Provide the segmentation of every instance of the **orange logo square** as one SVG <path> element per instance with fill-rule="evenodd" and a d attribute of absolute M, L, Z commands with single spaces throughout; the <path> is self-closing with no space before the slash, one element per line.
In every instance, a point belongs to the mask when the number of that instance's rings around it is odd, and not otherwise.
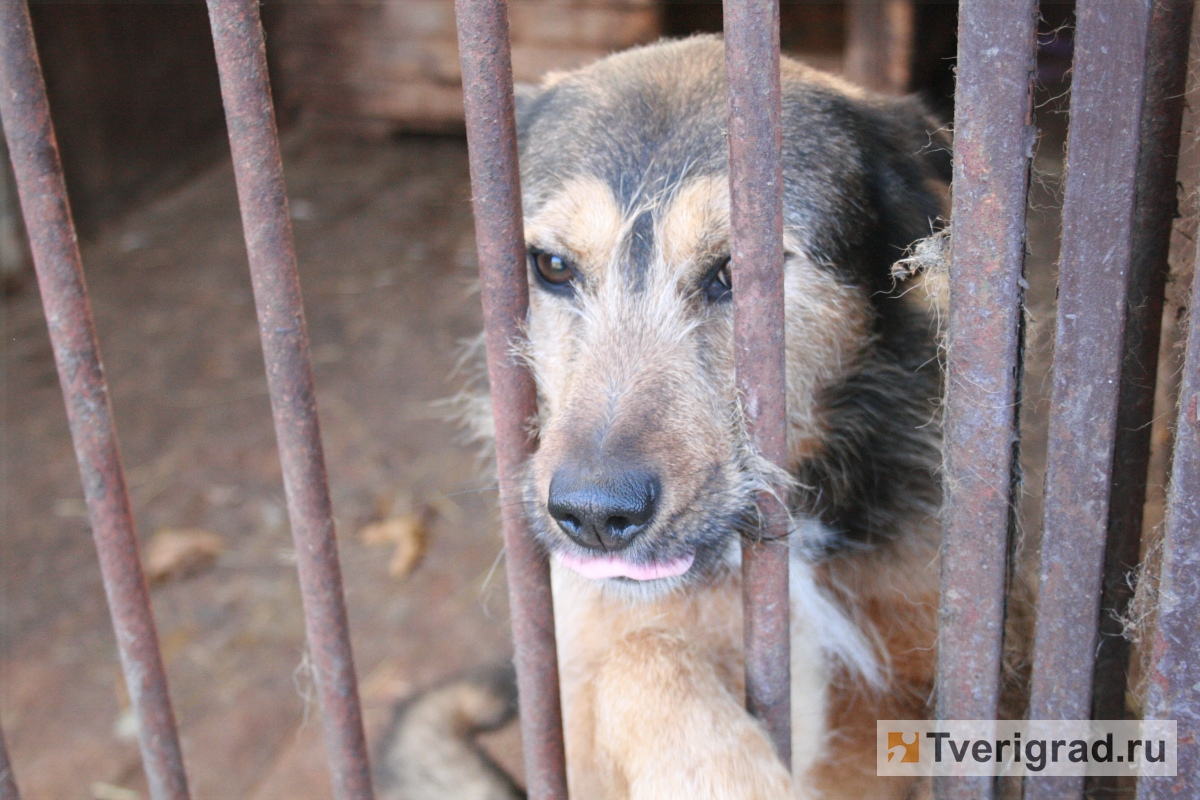
<path fill-rule="evenodd" d="M 918 763 L 920 759 L 919 734 L 915 732 L 910 733 L 911 741 L 906 741 L 906 733 L 889 731 L 887 744 L 888 750 L 887 762 L 891 763 L 898 754 L 900 756 L 899 763 Z"/>

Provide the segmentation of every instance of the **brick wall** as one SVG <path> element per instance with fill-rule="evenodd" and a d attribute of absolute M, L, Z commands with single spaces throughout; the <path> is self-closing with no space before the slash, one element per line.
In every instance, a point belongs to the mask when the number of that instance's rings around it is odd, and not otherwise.
<path fill-rule="evenodd" d="M 462 94 L 452 0 L 394 0 L 376 4 L 324 3 L 289 4 L 275 7 L 274 33 L 269 44 L 275 70 L 274 79 L 284 105 L 300 111 L 311 122 L 322 127 L 349 128 L 378 133 L 394 131 L 454 131 L 462 126 Z M 511 0 L 510 17 L 514 71 L 517 81 L 533 81 L 547 71 L 577 67 L 610 52 L 657 39 L 661 31 L 661 12 L 654 0 Z"/>

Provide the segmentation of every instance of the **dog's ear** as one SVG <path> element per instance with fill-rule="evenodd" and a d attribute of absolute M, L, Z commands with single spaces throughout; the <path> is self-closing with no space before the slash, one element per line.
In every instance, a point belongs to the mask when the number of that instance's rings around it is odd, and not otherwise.
<path fill-rule="evenodd" d="M 872 275 L 880 281 L 879 289 L 886 289 L 889 283 L 892 265 L 901 258 L 913 243 L 930 235 L 943 226 L 949 215 L 949 188 L 952 175 L 952 143 L 948 127 L 936 120 L 916 96 L 880 102 L 866 109 L 863 119 L 871 200 L 877 223 L 874 252 L 868 258 Z"/>

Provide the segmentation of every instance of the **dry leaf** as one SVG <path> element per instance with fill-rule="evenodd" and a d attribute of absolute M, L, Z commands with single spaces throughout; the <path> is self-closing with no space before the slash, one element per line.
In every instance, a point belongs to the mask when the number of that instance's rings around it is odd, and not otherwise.
<path fill-rule="evenodd" d="M 382 662 L 366 677 L 360 683 L 360 694 L 364 706 L 387 707 L 396 701 L 412 693 L 413 687 L 404 668 L 398 661 L 389 659 Z"/>
<path fill-rule="evenodd" d="M 399 579 L 407 577 L 418 564 L 424 553 L 427 535 L 427 530 L 423 520 L 417 519 L 414 524 L 406 526 L 408 534 L 405 538 L 398 542 L 389 563 L 389 574 L 393 577 Z"/>
<path fill-rule="evenodd" d="M 175 579 L 180 579 L 194 575 L 210 567 L 224 549 L 223 541 L 217 534 L 197 529 L 161 529 L 155 533 L 146 546 L 144 561 L 147 577 L 151 583 L 159 583 Z"/>
<path fill-rule="evenodd" d="M 428 527 L 432 514 L 428 507 L 420 512 L 405 514 L 367 525 L 358 533 L 363 544 L 374 545 L 395 545 L 388 572 L 394 577 L 400 579 L 408 576 L 417 565 L 424 553 L 428 537 Z"/>
<path fill-rule="evenodd" d="M 101 782 L 96 782 L 91 784 L 90 789 L 91 794 L 94 800 L 140 800 L 140 794 L 136 791 L 110 784 Z"/>

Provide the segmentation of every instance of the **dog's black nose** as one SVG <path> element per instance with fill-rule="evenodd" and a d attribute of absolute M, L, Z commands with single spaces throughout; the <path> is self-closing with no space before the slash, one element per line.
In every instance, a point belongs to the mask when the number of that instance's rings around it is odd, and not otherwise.
<path fill-rule="evenodd" d="M 549 512 L 563 531 L 578 544 L 597 550 L 617 551 L 627 546 L 647 527 L 655 512 L 660 491 L 659 479 L 654 475 L 642 470 L 611 471 L 598 476 L 565 468 L 557 471 L 551 480 L 547 506 Z"/>

